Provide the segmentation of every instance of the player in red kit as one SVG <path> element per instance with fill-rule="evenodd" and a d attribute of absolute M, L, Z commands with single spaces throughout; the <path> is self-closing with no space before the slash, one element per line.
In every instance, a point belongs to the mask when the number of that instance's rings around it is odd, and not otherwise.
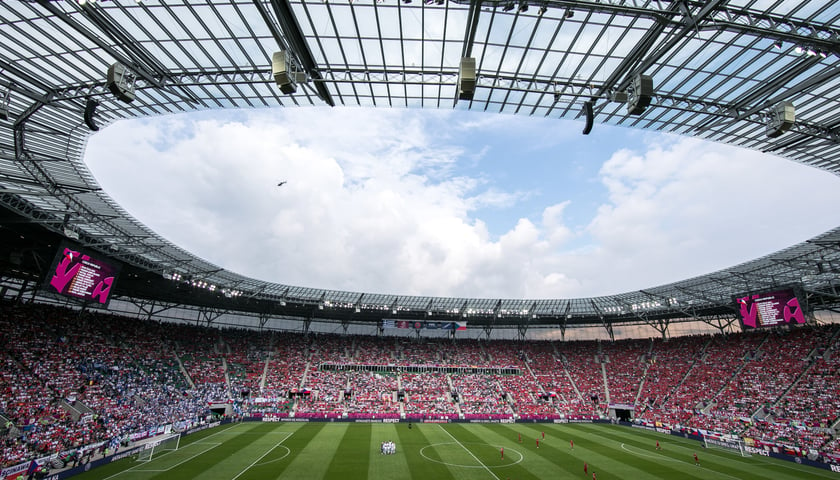
<path fill-rule="evenodd" d="M 695 452 L 693 455 L 696 467 L 697 466 L 701 465 L 700 464 L 698 457 L 698 456 Z"/>
<path fill-rule="evenodd" d="M 539 439 L 536 439 L 536 448 L 539 448 Z"/>
<path fill-rule="evenodd" d="M 543 431 L 542 430 L 541 434 L 543 441 L 545 437 L 545 432 Z"/>
<path fill-rule="evenodd" d="M 583 469 L 585 474 L 588 473 L 588 465 L 585 461 Z"/>
<path fill-rule="evenodd" d="M 659 441 L 656 441 L 656 450 L 661 450 L 661 447 Z"/>
<path fill-rule="evenodd" d="M 597 480 L 596 475 L 596 474 L 594 471 L 592 474 L 592 480 Z"/>
<path fill-rule="evenodd" d="M 573 450 L 574 448 L 574 441 L 572 440 L 570 440 L 570 449 Z"/>
<path fill-rule="evenodd" d="M 520 432 L 518 435 L 518 439 L 519 443 L 522 443 L 521 434 Z"/>
<path fill-rule="evenodd" d="M 504 457 L 504 447 L 501 447 L 500 450 L 501 458 L 503 461 Z"/>

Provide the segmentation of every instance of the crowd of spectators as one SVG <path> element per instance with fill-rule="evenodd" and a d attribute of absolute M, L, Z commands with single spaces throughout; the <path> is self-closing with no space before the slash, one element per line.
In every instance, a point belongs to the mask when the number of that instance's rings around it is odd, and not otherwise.
<path fill-rule="evenodd" d="M 606 391 L 604 385 L 604 376 L 602 370 L 602 364 L 603 358 L 599 351 L 600 343 L 592 341 L 564 343 L 559 353 L 564 368 L 570 377 L 581 397 L 581 401 L 577 406 L 578 413 L 583 414 L 605 413 L 607 407 L 606 402 Z"/>
<path fill-rule="evenodd" d="M 0 415 L 3 421 L 2 467 L 99 441 L 110 440 L 159 425 L 206 416 L 215 403 L 235 403 L 240 412 L 271 412 L 289 416 L 349 418 L 372 416 L 379 418 L 553 418 L 607 415 L 616 407 L 631 408 L 637 418 L 676 427 L 729 433 L 840 457 L 840 448 L 833 429 L 840 416 L 840 346 L 837 329 L 831 326 L 737 334 L 607 342 L 490 341 L 263 332 L 144 321 L 45 306 L 3 304 L 0 319 L 0 338 L 6 347 L 0 356 Z M 491 373 L 440 370 L 452 367 L 498 369 Z M 518 373 L 500 374 L 502 367 Z"/>
<path fill-rule="evenodd" d="M 409 414 L 448 416 L 459 413 L 456 405 L 451 396 L 451 389 L 446 375 L 438 373 L 425 373 L 421 374 L 402 374 L 400 386 L 404 396 L 405 406 L 405 412 Z"/>
<path fill-rule="evenodd" d="M 633 339 L 603 343 L 601 350 L 608 381 L 609 403 L 613 404 L 634 405 L 639 391 L 640 384 L 647 366 L 647 359 L 650 352 L 651 340 L 639 340 Z"/>
<path fill-rule="evenodd" d="M 154 322 L 143 322 L 106 315 L 76 312 L 55 307 L 3 304 L 0 319 L 0 339 L 5 347 L 2 356 L 3 372 L 0 376 L 0 413 L 7 421 L 0 465 L 7 466 L 38 456 L 72 449 L 96 442 L 107 441 L 162 424 L 201 417 L 208 414 L 206 388 L 190 389 L 177 366 L 177 359 L 162 339 L 161 330 L 169 328 Z"/>

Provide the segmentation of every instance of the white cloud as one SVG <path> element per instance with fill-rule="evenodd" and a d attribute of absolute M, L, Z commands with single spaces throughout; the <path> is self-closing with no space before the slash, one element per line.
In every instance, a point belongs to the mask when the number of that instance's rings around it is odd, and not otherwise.
<path fill-rule="evenodd" d="M 837 200 L 836 177 L 772 156 L 692 139 L 668 139 L 663 143 L 650 145 L 644 153 L 618 152 L 601 168 L 601 177 L 609 192 L 609 202 L 603 204 L 587 229 L 598 248 L 594 255 L 597 263 L 608 267 L 601 276 L 618 289 L 624 290 L 663 283 L 709 272 L 764 255 L 801 241 L 836 226 L 829 206 Z"/>
<path fill-rule="evenodd" d="M 117 123 L 91 139 L 86 159 L 104 188 L 132 214 L 171 241 L 225 268 L 261 279 L 302 286 L 403 294 L 519 298 L 575 297 L 607 294 L 647 287 L 704 273 L 768 253 L 831 228 L 837 188 L 833 177 L 765 155 L 697 141 L 654 135 L 649 144 L 615 152 L 603 165 L 598 177 L 608 192 L 594 218 L 581 225 L 569 225 L 564 216 L 574 199 L 545 206 L 537 218 L 523 216 L 499 236 L 490 235 L 485 220 L 475 217 L 478 209 L 511 208 L 530 193 L 504 190 L 489 171 L 474 177 L 454 174 L 459 163 L 494 153 L 475 141 L 483 124 L 492 132 L 503 117 L 509 129 L 534 130 L 533 119 L 493 116 L 487 123 L 448 112 L 312 108 L 290 110 L 203 114 L 196 117 L 164 117 Z M 815 219 L 801 215 L 803 205 L 812 205 Z"/>

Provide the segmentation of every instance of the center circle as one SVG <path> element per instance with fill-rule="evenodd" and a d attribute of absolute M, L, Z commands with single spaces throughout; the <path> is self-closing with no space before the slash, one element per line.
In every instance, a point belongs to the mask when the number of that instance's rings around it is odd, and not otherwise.
<path fill-rule="evenodd" d="M 505 448 L 505 454 L 511 453 L 518 456 L 518 460 L 503 464 L 486 465 L 484 464 L 479 465 L 469 464 L 453 463 L 429 457 L 425 452 L 426 449 L 442 446 L 447 446 L 451 445 L 463 450 L 469 454 L 474 453 L 466 446 L 475 446 L 493 449 L 497 454 L 502 446 L 495 446 L 483 443 L 469 442 L 445 442 L 443 443 L 437 443 L 428 445 L 420 449 L 420 455 L 426 460 L 452 467 L 473 468 L 494 468 L 511 466 L 520 463 L 524 457 L 520 452 L 511 448 Z M 480 460 L 474 459 L 480 463 Z"/>

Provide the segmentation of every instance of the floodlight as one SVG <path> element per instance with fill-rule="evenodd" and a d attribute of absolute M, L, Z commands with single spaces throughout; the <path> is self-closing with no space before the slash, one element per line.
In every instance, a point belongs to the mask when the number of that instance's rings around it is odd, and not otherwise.
<path fill-rule="evenodd" d="M 293 62 L 290 53 L 286 50 L 281 50 L 273 53 L 272 60 L 272 74 L 277 85 L 284 94 L 290 94 L 295 92 L 297 88 Z"/>
<path fill-rule="evenodd" d="M 474 57 L 463 57 L 460 62 L 459 75 L 459 99 L 470 100 L 473 98 L 476 82 L 476 61 Z"/>
<path fill-rule="evenodd" d="M 639 115 L 644 112 L 646 108 L 650 105 L 654 91 L 652 77 L 644 74 L 637 74 L 634 78 L 631 84 L 630 97 L 627 103 L 628 114 L 633 115 Z"/>
<path fill-rule="evenodd" d="M 776 105 L 770 113 L 765 133 L 769 138 L 775 138 L 781 135 L 790 129 L 795 122 L 795 107 L 790 101 L 782 101 Z"/>
<path fill-rule="evenodd" d="M 81 238 L 80 237 L 79 233 L 73 230 L 68 227 L 64 227 L 63 230 L 65 237 L 75 240 L 79 240 Z"/>
<path fill-rule="evenodd" d="M 123 64 L 118 62 L 113 64 L 108 68 L 107 75 L 107 86 L 112 93 L 120 100 L 126 103 L 131 103 L 135 98 L 135 75 Z"/>

